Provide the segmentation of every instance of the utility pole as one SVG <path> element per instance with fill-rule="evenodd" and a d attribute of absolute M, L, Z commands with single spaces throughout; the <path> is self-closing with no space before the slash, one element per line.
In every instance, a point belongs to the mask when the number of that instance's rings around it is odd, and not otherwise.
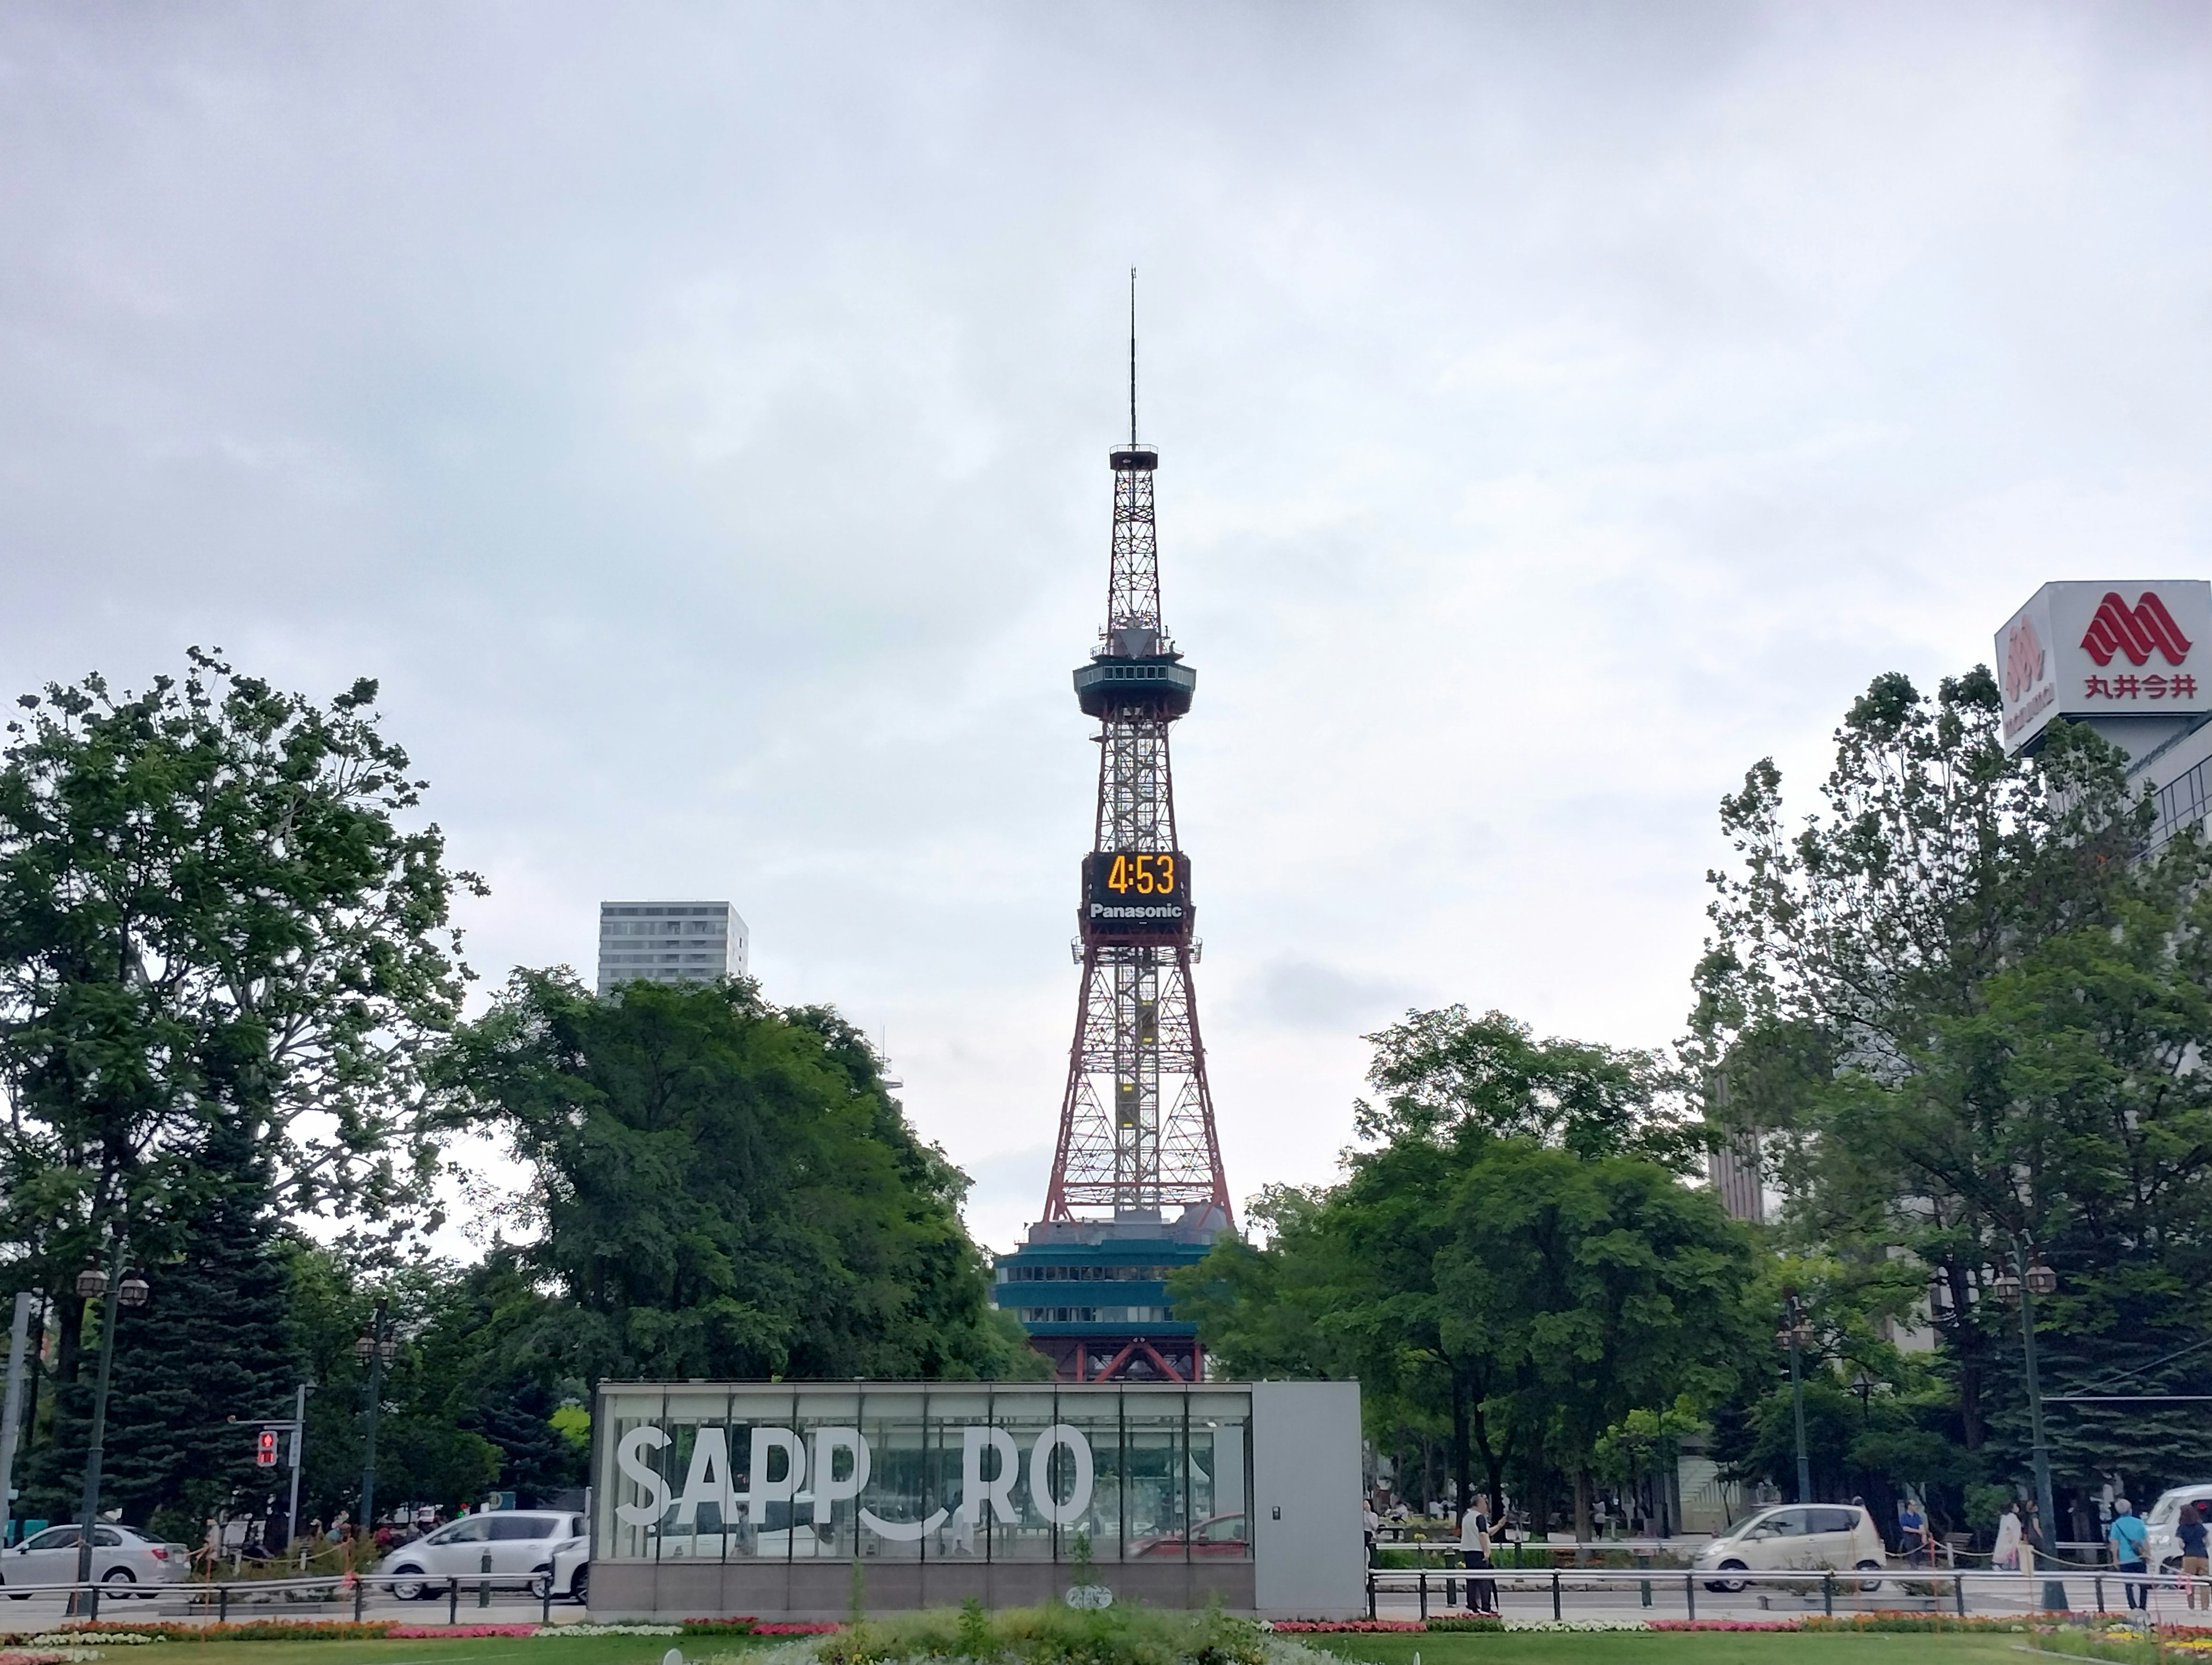
<path fill-rule="evenodd" d="M 298 1506 L 304 1446 L 304 1412 L 307 1389 L 304 1383 L 296 1388 L 295 1413 L 291 1431 L 289 1494 L 288 1506 L 287 1547 L 298 1540 Z"/>
<path fill-rule="evenodd" d="M 4 1407 L 0 1412 L 0 1542 L 11 1535 L 14 1467 L 21 1420 L 23 1382 L 33 1293 L 23 1290 L 15 1295 L 5 1388 Z"/>

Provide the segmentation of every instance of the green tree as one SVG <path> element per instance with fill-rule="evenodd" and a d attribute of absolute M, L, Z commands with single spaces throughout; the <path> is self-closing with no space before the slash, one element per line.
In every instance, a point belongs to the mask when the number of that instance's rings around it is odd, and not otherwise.
<path fill-rule="evenodd" d="M 1708 1192 L 1690 1190 L 1661 1164 L 1626 1156 L 1583 1157 L 1517 1139 L 1497 1141 L 1461 1180 L 1452 1200 L 1450 1244 L 1438 1267 L 1444 1340 L 1482 1348 L 1492 1362 L 1491 1400 L 1506 1406 L 1530 1449 L 1573 1478 L 1577 1535 L 1589 1536 L 1590 1468 L 1601 1438 L 1635 1411 L 1718 1398 L 1733 1386 L 1745 1335 L 1740 1298 L 1753 1270 L 1750 1240 Z"/>
<path fill-rule="evenodd" d="M 874 1056 L 859 1033 L 825 1009 L 774 1010 L 744 981 L 673 987 L 637 982 L 606 999 L 595 998 L 564 973 L 518 972 L 489 1015 L 459 1036 L 443 1075 L 453 1116 L 501 1127 L 534 1176 L 528 1209 L 541 1234 L 523 1259 L 557 1291 L 538 1345 L 586 1383 L 608 1374 L 738 1378 L 1030 1375 L 1045 1369 L 1012 1318 L 988 1307 L 985 1264 L 957 1215 L 965 1181 L 940 1152 L 918 1140 L 884 1087 Z"/>
<path fill-rule="evenodd" d="M 1512 1394 L 1510 1360 L 1487 1330 L 1457 1320 L 1441 1280 L 1464 1261 L 1458 1197 L 1502 1152 L 1551 1149 L 1570 1164 L 1635 1158 L 1638 1167 L 1688 1160 L 1673 1078 L 1656 1055 L 1534 1036 L 1524 1024 L 1494 1011 L 1477 1018 L 1455 1006 L 1409 1016 L 1376 1036 L 1368 1083 L 1378 1100 L 1355 1106 L 1356 1126 L 1365 1147 L 1348 1153 L 1345 1179 L 1332 1188 L 1266 1193 L 1251 1214 L 1273 1234 L 1265 1248 L 1226 1241 L 1173 1281 L 1176 1311 L 1196 1319 L 1210 1348 L 1234 1373 L 1358 1376 L 1370 1434 L 1448 1432 L 1459 1496 L 1473 1496 L 1472 1469 L 1479 1461 L 1494 1510 L 1501 1502 L 1508 1462 L 1524 1459 L 1534 1466 L 1524 1477 L 1541 1493 L 1549 1445 L 1526 1432 L 1538 1400 Z"/>
<path fill-rule="evenodd" d="M 476 880 L 447 871 L 439 830 L 400 826 L 419 804 L 407 757 L 377 728 L 374 683 L 363 680 L 325 704 L 276 690 L 194 649 L 183 678 L 158 678 L 143 695 L 115 696 L 99 675 L 25 697 L 0 760 L 0 1069 L 13 1112 L 0 1132 L 0 1238 L 11 1247 L 7 1282 L 63 1291 L 109 1228 L 128 1229 L 136 1253 L 155 1268 L 187 1254 L 190 1217 L 210 1183 L 228 1190 L 258 1174 L 265 1206 L 349 1207 L 374 1218 L 420 1193 L 434 1158 L 419 1111 L 422 1048 L 454 1018 L 464 978 L 447 921 L 452 894 Z M 84 1310 L 58 1298 L 52 1468 L 79 1463 L 88 1395 L 78 1378 Z"/>
<path fill-rule="evenodd" d="M 1840 726 L 1822 815 L 1799 823 L 1784 814 L 1779 773 L 1762 763 L 1722 811 L 1741 860 L 1716 880 L 1715 939 L 1699 973 L 1696 1025 L 1710 1115 L 1758 1143 L 1785 1199 L 1784 1242 L 1869 1267 L 1906 1252 L 1919 1276 L 1887 1279 L 1863 1316 L 1901 1319 L 1931 1298 L 1950 1395 L 1949 1437 L 2016 1474 L 2025 1437 L 2017 1321 L 1990 1291 L 2015 1233 L 2030 1233 L 2060 1269 L 2063 1295 L 2042 1306 L 2046 1388 L 2087 1387 L 2130 1370 L 2129 1388 L 2172 1387 L 2205 1364 L 2191 1348 L 2204 1322 L 2205 1163 L 2212 1154 L 2197 1059 L 2211 1038 L 2203 1002 L 2206 852 L 2192 835 L 2148 851 L 2152 807 L 2132 793 L 2120 756 L 2082 727 L 2055 724 L 2034 757 L 2006 755 L 1994 680 L 1979 667 L 1925 699 L 1902 677 L 1878 678 Z M 2060 1475 L 2087 1485 L 2127 1458 L 2173 1473 L 2210 1456 L 2182 1419 L 2128 1415 L 2125 1428 L 2085 1408 L 2053 1415 Z"/>
<path fill-rule="evenodd" d="M 118 1328 L 105 1465 L 108 1494 L 134 1524 L 161 1521 L 163 1535 L 196 1544 L 202 1520 L 255 1491 L 268 1492 L 283 1471 L 257 1468 L 253 1445 L 261 1419 L 289 1418 L 298 1372 L 287 1322 L 288 1269 L 270 1199 L 264 1159 L 235 1123 L 219 1124 L 188 1172 L 191 1192 L 175 1199 L 185 1214 L 175 1255 L 149 1266 L 149 1301 Z M 25 1492 L 37 1514 L 70 1510 L 81 1500 L 77 1473 L 48 1447 Z"/>

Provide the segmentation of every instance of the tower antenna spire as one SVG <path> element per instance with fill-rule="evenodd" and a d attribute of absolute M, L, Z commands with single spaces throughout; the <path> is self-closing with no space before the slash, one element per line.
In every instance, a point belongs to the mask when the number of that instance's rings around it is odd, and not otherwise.
<path fill-rule="evenodd" d="M 1130 442 L 1133 448 L 1138 445 L 1137 397 L 1136 268 L 1133 265 L 1130 270 L 1130 417 L 1131 428 Z"/>

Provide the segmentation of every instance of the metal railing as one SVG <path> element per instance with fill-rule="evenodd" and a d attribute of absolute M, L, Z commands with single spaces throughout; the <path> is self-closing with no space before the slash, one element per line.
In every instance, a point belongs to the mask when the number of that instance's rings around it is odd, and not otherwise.
<path fill-rule="evenodd" d="M 162 1599 L 212 1610 L 216 1622 L 228 1622 L 232 1608 L 262 1606 L 250 1597 L 283 1595 L 289 1601 L 307 1601 L 321 1607 L 350 1607 L 352 1620 L 362 1621 L 369 1589 L 380 1586 L 388 1595 L 402 1586 L 444 1595 L 447 1624 L 459 1623 L 463 1596 L 471 1596 L 474 1609 L 489 1609 L 494 1591 L 520 1590 L 533 1596 L 540 1607 L 539 1623 L 550 1623 L 554 1595 L 551 1577 L 542 1571 L 520 1575 L 481 1571 L 436 1577 L 416 1573 L 317 1574 L 294 1577 L 223 1581 L 184 1580 L 166 1583 L 77 1582 L 0 1586 L 0 1593 L 10 1597 L 58 1595 L 70 1597 L 70 1617 L 87 1621 L 98 1619 L 103 1602 Z"/>
<path fill-rule="evenodd" d="M 2202 1601 L 2208 1624 L 2212 1622 L 2212 1578 L 2102 1567 L 2048 1565 L 2029 1571 L 1887 1566 L 1879 1569 L 1802 1571 L 1643 1567 L 1486 1568 L 1408 1571 L 1370 1568 L 1367 1573 L 1368 1618 L 1379 1619 L 1379 1596 L 1414 1596 L 1419 1619 L 1431 1618 L 1431 1608 L 1464 1617 L 1482 1585 L 1490 1595 L 1548 1595 L 1552 1619 L 1564 1619 L 1570 1594 L 1601 1595 L 1633 1590 L 1640 1611 L 1679 1595 L 1682 1617 L 1695 1620 L 1701 1594 L 1710 1610 L 1723 1604 L 1714 1600 L 1760 1589 L 1794 1596 L 1808 1608 L 1817 1599 L 1823 1613 L 1913 1610 L 1969 1617 L 1982 1613 L 2084 1611 L 2102 1614 L 2136 1607 L 2148 1612 L 2152 1595 Z M 2088 1598 L 2079 1609 L 2070 1606 L 2079 1594 Z M 2128 1600 L 2130 1589 L 2142 1592 L 2141 1602 Z M 2113 1595 L 2128 1604 L 2116 1610 Z"/>

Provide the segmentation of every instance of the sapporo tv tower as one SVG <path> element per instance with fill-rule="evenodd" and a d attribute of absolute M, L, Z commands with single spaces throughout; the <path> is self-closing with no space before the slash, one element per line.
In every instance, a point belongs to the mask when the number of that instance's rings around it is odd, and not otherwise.
<path fill-rule="evenodd" d="M 1092 848 L 1082 861 L 1076 955 L 1082 969 L 1076 1021 L 1045 1213 L 1022 1249 L 997 1261 L 999 1304 L 1015 1311 L 1063 1380 L 1198 1379 L 1204 1362 L 1194 1325 L 1171 1318 L 1164 1281 L 1170 1270 L 1196 1261 L 1233 1224 L 1208 1087 L 1191 969 L 1197 959 L 1190 864 L 1177 839 L 1169 745 L 1171 726 L 1191 708 L 1196 678 L 1164 630 L 1160 605 L 1153 483 L 1158 453 L 1137 441 L 1134 270 L 1131 272 L 1130 443 L 1110 453 L 1115 492 L 1107 623 L 1090 662 L 1073 673 L 1080 709 L 1099 723 L 1100 760 Z"/>

